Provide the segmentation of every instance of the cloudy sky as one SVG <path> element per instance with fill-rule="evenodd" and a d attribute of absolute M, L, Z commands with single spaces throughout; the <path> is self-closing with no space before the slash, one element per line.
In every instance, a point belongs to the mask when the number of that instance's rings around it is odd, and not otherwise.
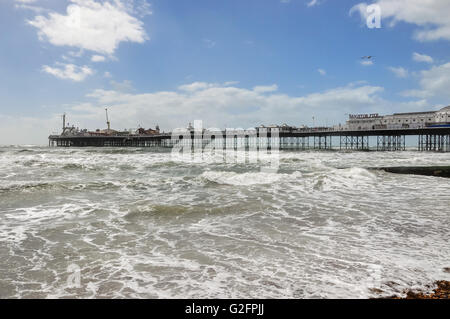
<path fill-rule="evenodd" d="M 111 0 L 0 0 L 0 144 L 46 144 L 48 135 L 61 129 L 61 114 L 67 113 L 69 124 L 90 129 L 105 128 L 104 107 L 109 106 L 112 127 L 116 129 L 159 126 L 167 131 L 201 119 L 207 127 L 240 127 L 247 128 L 261 124 L 287 123 L 293 125 L 310 124 L 322 125 L 344 123 L 349 113 L 387 113 L 437 109 L 450 103 L 450 0 L 381 0 L 365 2 L 348 0 Z M 367 28 L 367 5 L 377 4 L 381 10 L 381 28 Z M 370 61 L 360 57 L 374 55 Z"/>

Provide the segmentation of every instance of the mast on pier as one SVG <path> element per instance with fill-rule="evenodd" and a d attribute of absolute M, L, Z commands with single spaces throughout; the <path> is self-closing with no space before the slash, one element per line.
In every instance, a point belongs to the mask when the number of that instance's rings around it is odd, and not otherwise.
<path fill-rule="evenodd" d="M 66 126 L 66 115 L 65 112 L 62 116 L 63 122 L 62 133 L 64 134 Z"/>
<path fill-rule="evenodd" d="M 108 116 L 108 110 L 109 109 L 105 108 L 106 114 L 106 118 L 107 128 L 109 132 L 110 130 L 110 122 Z"/>

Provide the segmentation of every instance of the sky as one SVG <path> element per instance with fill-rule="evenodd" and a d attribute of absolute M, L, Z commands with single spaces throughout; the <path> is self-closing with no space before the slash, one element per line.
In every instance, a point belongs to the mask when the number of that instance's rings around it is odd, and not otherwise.
<path fill-rule="evenodd" d="M 66 113 L 69 124 L 92 130 L 106 128 L 105 107 L 109 110 L 111 127 L 118 130 L 159 125 L 165 131 L 186 126 L 195 120 L 203 120 L 203 127 L 244 128 L 273 124 L 306 125 L 336 125 L 345 122 L 349 114 L 409 112 L 439 109 L 450 104 L 450 0 L 380 0 L 364 2 L 348 0 L 98 0 L 0 0 L 0 145 L 31 144 L 46 145 L 48 136 L 53 133 L 60 133 L 62 125 L 61 114 Z"/>

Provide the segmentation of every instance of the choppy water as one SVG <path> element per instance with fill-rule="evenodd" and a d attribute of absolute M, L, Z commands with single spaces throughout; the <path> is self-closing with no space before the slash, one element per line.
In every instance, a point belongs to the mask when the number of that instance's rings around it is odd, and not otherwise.
<path fill-rule="evenodd" d="M 380 288 L 384 295 L 399 294 L 405 288 L 420 288 L 437 280 L 450 279 L 443 269 L 450 266 L 450 179 L 392 174 L 364 169 L 372 166 L 450 165 L 450 154 L 407 152 L 388 153 L 292 152 L 281 153 L 279 173 L 261 173 L 257 164 L 193 163 L 172 161 L 169 152 L 135 149 L 53 149 L 33 147 L 2 147 L 0 151 L 0 298 L 49 297 L 228 298 L 363 298 L 380 296 L 373 288 Z M 74 274 L 73 267 L 80 269 L 80 287 L 67 286 L 69 277 Z"/>

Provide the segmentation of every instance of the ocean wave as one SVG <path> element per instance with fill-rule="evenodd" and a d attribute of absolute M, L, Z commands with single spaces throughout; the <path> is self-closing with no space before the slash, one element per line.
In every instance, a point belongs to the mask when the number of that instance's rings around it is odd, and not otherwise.
<path fill-rule="evenodd" d="M 377 175 L 364 168 L 356 167 L 350 167 L 352 168 L 340 169 L 333 169 L 324 174 L 320 174 L 323 185 L 322 190 L 326 191 L 339 190 L 345 189 L 356 190 L 363 187 L 376 187 Z"/>
<path fill-rule="evenodd" d="M 116 182 L 109 181 L 111 182 L 94 182 L 84 183 L 62 182 L 27 182 L 11 183 L 7 185 L 0 186 L 0 193 L 19 192 L 25 192 L 27 193 L 43 191 L 56 190 L 67 190 L 71 191 L 90 190 L 115 190 L 120 188 L 124 186 L 123 184 Z"/>
<path fill-rule="evenodd" d="M 449 193 L 448 180 L 391 174 L 369 170 L 364 167 L 433 164 L 448 162 L 448 154 L 402 152 L 376 153 L 344 152 L 281 152 L 279 171 L 260 171 L 256 164 L 174 162 L 168 152 L 149 152 L 137 149 L 26 148 L 37 152 L 14 153 L 20 148 L 1 148 L 0 164 L 0 266 L 3 286 L 2 297 L 174 298 L 258 298 L 362 298 L 379 296 L 370 289 L 380 289 L 389 294 L 400 293 L 405 288 L 418 287 L 449 277 L 441 270 L 448 266 L 448 230 L 443 226 L 448 220 Z M 66 289 L 67 267 L 71 264 L 79 264 L 82 275 L 82 288 Z"/>
<path fill-rule="evenodd" d="M 136 220 L 136 219 L 140 220 L 149 218 L 157 216 L 169 218 L 169 219 L 192 211 L 190 207 L 175 205 L 145 205 L 134 208 L 131 208 L 129 212 L 124 216 L 125 219 L 130 220 Z"/>
<path fill-rule="evenodd" d="M 298 171 L 293 174 L 270 173 L 264 172 L 252 172 L 238 173 L 230 171 L 207 171 L 201 174 L 200 178 L 208 182 L 212 182 L 218 184 L 240 186 L 260 185 L 265 184 L 271 184 L 278 183 L 284 179 L 288 177 L 297 179 L 302 177 L 302 173 Z"/>

